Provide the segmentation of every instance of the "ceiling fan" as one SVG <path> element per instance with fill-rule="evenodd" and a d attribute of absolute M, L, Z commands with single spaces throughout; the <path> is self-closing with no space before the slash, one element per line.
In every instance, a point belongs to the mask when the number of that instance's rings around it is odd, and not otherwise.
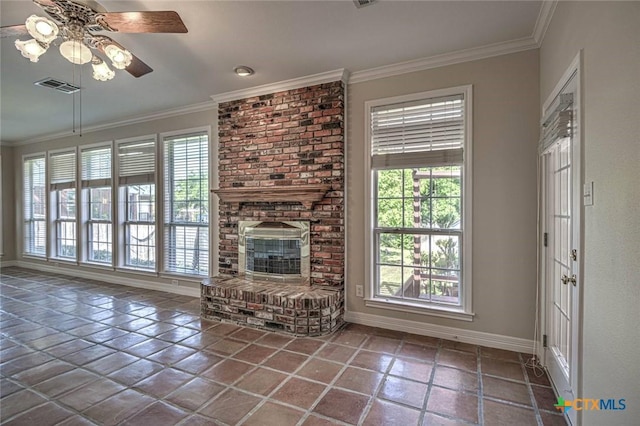
<path fill-rule="evenodd" d="M 26 41 L 15 40 L 16 48 L 27 58 L 36 63 L 40 56 L 47 51 L 51 43 L 60 37 L 63 41 L 59 46 L 60 54 L 74 64 L 85 64 L 91 62 L 93 67 L 93 78 L 104 81 L 114 78 L 115 72 L 94 52 L 99 52 L 110 60 L 113 67 L 125 70 L 137 78 L 154 70 L 110 37 L 95 33 L 104 31 L 127 33 L 188 33 L 187 29 L 177 12 L 173 11 L 107 12 L 103 6 L 92 0 L 33 0 L 50 18 L 32 15 L 27 19 L 24 25 L 5 26 L 0 28 L 0 37 L 30 35 L 34 38 Z"/>

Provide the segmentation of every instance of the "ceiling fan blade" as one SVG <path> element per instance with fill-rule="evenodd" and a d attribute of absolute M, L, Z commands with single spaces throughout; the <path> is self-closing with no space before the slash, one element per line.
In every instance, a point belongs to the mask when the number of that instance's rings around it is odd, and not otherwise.
<path fill-rule="evenodd" d="M 138 78 L 149 73 L 153 71 L 153 69 L 133 54 L 132 62 L 125 70 L 135 77 Z"/>
<path fill-rule="evenodd" d="M 125 68 L 125 70 L 135 77 L 138 78 L 149 73 L 153 71 L 153 69 L 137 57 L 132 54 L 132 61 L 130 65 Z M 101 53 L 105 54 L 103 47 L 109 44 L 113 44 L 124 50 L 127 49 L 112 39 L 108 37 L 104 36 L 100 36 L 100 38 L 108 42 L 105 43 L 99 43 L 96 47 Z"/>
<path fill-rule="evenodd" d="M 101 14 L 100 20 L 118 32 L 129 33 L 187 33 L 188 31 L 178 13 L 174 11 L 144 11 L 140 12 L 108 12 Z"/>
<path fill-rule="evenodd" d="M 51 0 L 34 0 L 32 1 L 42 7 L 50 7 L 55 5 L 55 2 Z"/>
<path fill-rule="evenodd" d="M 0 27 L 0 38 L 27 35 L 28 33 L 25 25 L 15 25 L 11 26 Z"/>

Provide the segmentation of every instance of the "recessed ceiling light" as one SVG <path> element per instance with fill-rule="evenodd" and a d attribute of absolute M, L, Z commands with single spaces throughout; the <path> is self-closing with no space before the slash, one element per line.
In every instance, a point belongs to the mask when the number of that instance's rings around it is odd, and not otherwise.
<path fill-rule="evenodd" d="M 249 76 L 254 74 L 254 70 L 250 67 L 241 65 L 234 68 L 234 71 L 238 76 L 245 77 Z"/>

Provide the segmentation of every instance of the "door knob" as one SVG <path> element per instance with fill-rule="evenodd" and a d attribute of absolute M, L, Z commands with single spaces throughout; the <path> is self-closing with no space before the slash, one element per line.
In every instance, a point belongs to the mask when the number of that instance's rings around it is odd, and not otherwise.
<path fill-rule="evenodd" d="M 568 280 L 569 282 L 573 284 L 573 286 L 576 286 L 577 284 L 577 278 L 575 274 L 573 274 Z"/>

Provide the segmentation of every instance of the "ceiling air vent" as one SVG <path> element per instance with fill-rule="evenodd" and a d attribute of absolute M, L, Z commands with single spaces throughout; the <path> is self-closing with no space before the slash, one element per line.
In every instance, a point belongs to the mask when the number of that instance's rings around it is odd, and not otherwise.
<path fill-rule="evenodd" d="M 35 85 L 56 90 L 63 93 L 70 94 L 74 93 L 80 90 L 80 87 L 74 85 L 63 81 L 50 78 L 45 79 L 41 80 L 34 83 Z"/>
<path fill-rule="evenodd" d="M 378 1 L 376 0 L 353 0 L 357 8 L 361 8 L 372 4 Z"/>

